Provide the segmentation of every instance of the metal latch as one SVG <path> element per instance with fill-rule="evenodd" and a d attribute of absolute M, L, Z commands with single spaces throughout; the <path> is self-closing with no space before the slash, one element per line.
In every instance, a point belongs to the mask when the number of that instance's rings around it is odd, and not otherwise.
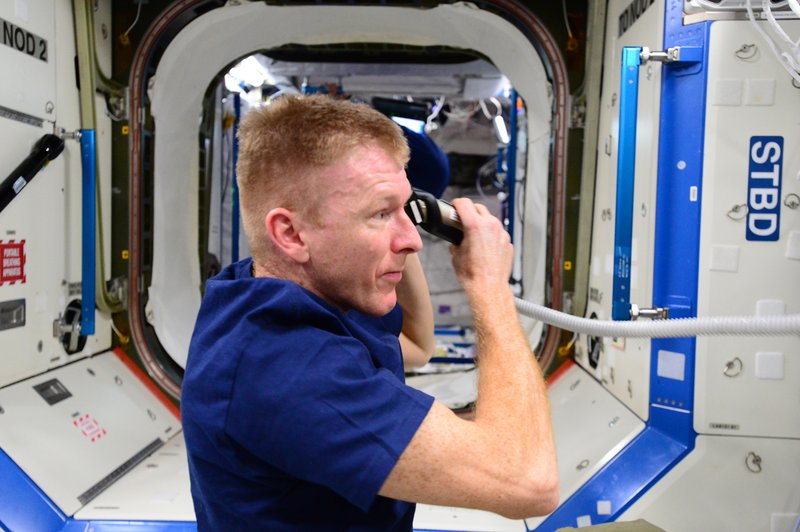
<path fill-rule="evenodd" d="M 642 47 L 640 55 L 641 64 L 645 64 L 650 61 L 666 63 L 696 63 L 702 61 L 702 47 L 685 46 L 683 47 L 673 47 L 669 48 L 665 51 L 654 51 L 647 47 Z"/>
<path fill-rule="evenodd" d="M 54 124 L 54 129 L 53 134 L 54 134 L 62 139 L 67 140 L 67 139 L 72 140 L 80 141 L 82 133 L 81 130 L 69 131 L 62 127 L 59 127 Z"/>
<path fill-rule="evenodd" d="M 632 322 L 640 317 L 644 318 L 655 319 L 668 319 L 669 309 L 665 307 L 645 308 L 641 308 L 635 304 L 631 304 L 630 309 L 630 315 Z"/>
<path fill-rule="evenodd" d="M 71 354 L 80 350 L 81 329 L 80 318 L 80 308 L 76 309 L 68 309 L 68 312 L 64 315 L 59 314 L 59 317 L 53 321 L 53 337 L 59 339 L 62 343 L 67 352 Z"/>

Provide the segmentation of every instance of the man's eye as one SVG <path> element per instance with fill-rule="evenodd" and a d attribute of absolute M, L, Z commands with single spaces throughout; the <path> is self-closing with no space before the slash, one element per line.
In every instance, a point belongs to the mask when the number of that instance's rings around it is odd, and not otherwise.
<path fill-rule="evenodd" d="M 386 219 L 389 215 L 388 211 L 378 211 L 374 216 L 375 219 L 381 220 Z"/>

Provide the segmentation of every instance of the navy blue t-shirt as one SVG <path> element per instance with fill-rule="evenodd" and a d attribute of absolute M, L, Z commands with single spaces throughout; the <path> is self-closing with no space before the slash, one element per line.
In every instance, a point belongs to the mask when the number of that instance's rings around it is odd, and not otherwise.
<path fill-rule="evenodd" d="M 346 314 L 294 283 L 273 278 L 253 278 L 250 272 L 252 261 L 248 259 L 229 266 L 208 282 L 189 350 L 181 406 L 193 497 L 199 530 L 411 530 L 415 505 L 378 496 L 378 491 L 429 410 L 434 399 L 405 385 L 398 337 L 403 318 L 398 307 L 382 319 L 351 312 Z"/>

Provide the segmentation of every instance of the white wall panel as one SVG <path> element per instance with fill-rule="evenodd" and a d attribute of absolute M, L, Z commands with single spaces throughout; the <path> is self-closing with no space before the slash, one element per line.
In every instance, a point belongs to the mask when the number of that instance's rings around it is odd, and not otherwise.
<path fill-rule="evenodd" d="M 631 3 L 627 0 L 612 0 L 608 6 L 599 138 L 590 271 L 590 290 L 586 316 L 595 314 L 599 320 L 611 320 L 618 145 L 620 77 L 622 48 L 626 46 L 644 46 L 660 51 L 663 41 L 664 1 L 655 1 L 620 37 L 619 16 Z M 640 67 L 638 121 L 637 126 L 631 280 L 630 301 L 644 308 L 652 307 L 653 259 L 661 81 L 661 66 L 655 62 Z M 582 335 L 576 345 L 577 361 L 599 380 L 619 399 L 643 419 L 648 418 L 650 339 L 601 339 L 601 353 L 596 365 L 590 361 L 589 339 Z"/>
<path fill-rule="evenodd" d="M 792 236 L 800 231 L 800 209 L 787 205 L 790 194 L 800 195 L 800 90 L 792 86 L 791 78 L 778 63 L 754 28 L 746 21 L 715 22 L 710 32 L 709 76 L 698 295 L 698 316 L 749 315 L 776 313 L 800 314 L 800 259 L 787 256 Z M 697 339 L 696 409 L 695 430 L 700 433 L 786 437 L 800 438 L 800 336 L 788 337 L 707 337 Z M 780 230 L 776 241 L 747 241 L 748 175 L 752 136 L 774 136 L 783 138 Z M 790 35 L 800 36 L 800 20 L 781 22 Z M 735 53 L 744 45 L 754 43 L 758 47 L 752 55 Z M 783 358 L 782 377 L 778 369 Z"/>
<path fill-rule="evenodd" d="M 670 472 L 620 517 L 620 521 L 643 519 L 668 531 L 728 532 L 733 531 L 764 532 L 792 532 L 800 514 L 800 444 L 798 440 L 712 436 L 697 437 L 696 448 Z"/>
<path fill-rule="evenodd" d="M 71 515 L 126 471 L 125 464 L 145 458 L 181 428 L 178 419 L 149 392 L 138 378 L 111 351 L 46 373 L 0 390 L 0 446 L 66 515 Z M 62 391 L 48 402 L 45 396 Z"/>
<path fill-rule="evenodd" d="M 25 241 L 25 281 L 0 284 L 0 302 L 25 300 L 25 326 L 0 330 L 0 387 L 108 348 L 110 344 L 110 330 L 107 319 L 97 313 L 96 334 L 88 338 L 84 352 L 68 356 L 53 332 L 53 321 L 59 318 L 70 301 L 79 297 L 81 274 L 81 162 L 79 142 L 67 140 L 62 154 L 43 169 L 0 214 L 0 242 Z M 5 45 L 0 45 L 0 61 L 7 73 L 0 84 L 0 106 L 44 121 L 40 125 L 13 119 L 9 113 L 0 114 L 0 179 L 5 179 L 29 154 L 36 141 L 59 126 L 71 132 L 79 128 L 79 107 L 74 68 L 75 44 L 72 10 L 69 0 L 29 1 L 20 0 L 0 4 L 0 19 L 47 40 L 47 62 Z M 97 137 L 107 156 L 101 160 L 101 178 L 105 180 L 104 190 L 109 191 L 110 147 L 102 130 Z"/>

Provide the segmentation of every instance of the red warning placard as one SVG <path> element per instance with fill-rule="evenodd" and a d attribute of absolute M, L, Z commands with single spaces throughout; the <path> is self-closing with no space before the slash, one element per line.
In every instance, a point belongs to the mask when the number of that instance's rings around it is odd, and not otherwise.
<path fill-rule="evenodd" d="M 85 437 L 90 439 L 92 443 L 99 439 L 107 433 L 106 429 L 102 428 L 93 416 L 86 414 L 73 421 L 73 425 L 80 430 Z"/>
<path fill-rule="evenodd" d="M 25 253 L 25 240 L 7 240 L 9 241 L 0 240 L 0 286 L 7 284 L 26 283 L 25 264 L 26 260 Z"/>

